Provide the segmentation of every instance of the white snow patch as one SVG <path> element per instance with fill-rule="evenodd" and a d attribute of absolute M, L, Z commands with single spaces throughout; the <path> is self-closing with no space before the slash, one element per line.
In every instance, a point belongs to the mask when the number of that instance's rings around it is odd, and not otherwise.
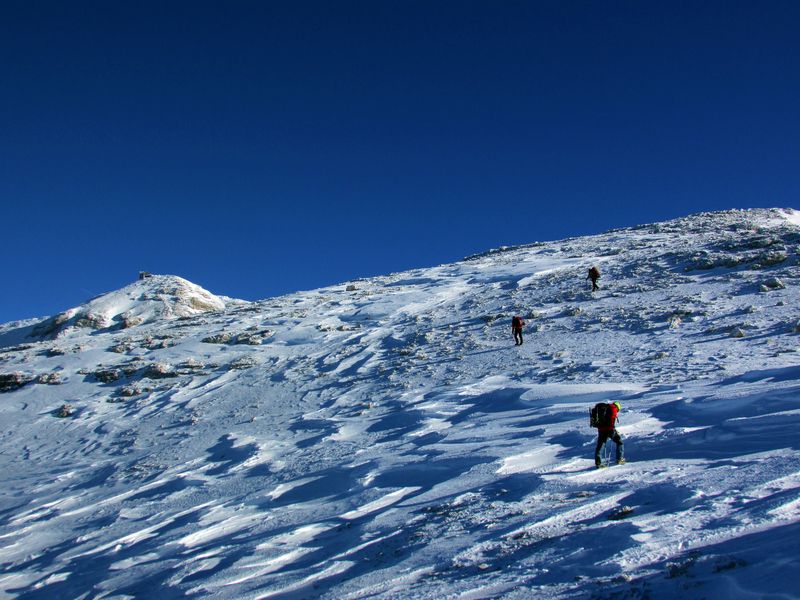
<path fill-rule="evenodd" d="M 357 509 L 342 514 L 341 518 L 350 520 L 357 519 L 366 515 L 377 511 L 392 505 L 400 501 L 406 496 L 419 490 L 419 487 L 405 487 L 394 491 L 384 496 Z"/>
<path fill-rule="evenodd" d="M 552 445 L 525 452 L 517 455 L 504 458 L 500 467 L 496 472 L 500 475 L 506 475 L 518 473 L 534 472 L 544 467 L 558 463 L 556 457 L 560 452 L 564 450 L 564 446 Z"/>

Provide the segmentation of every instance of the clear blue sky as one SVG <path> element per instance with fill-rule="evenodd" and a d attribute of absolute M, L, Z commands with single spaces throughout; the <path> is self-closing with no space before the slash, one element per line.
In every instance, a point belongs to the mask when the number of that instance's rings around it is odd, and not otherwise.
<path fill-rule="evenodd" d="M 449 262 L 493 247 L 580 235 L 707 210 L 748 207 L 800 205 L 800 2 L 794 1 L 398 1 L 40 2 L 6 0 L 0 4 L 0 192 L 3 201 L 1 321 L 52 314 L 134 280 L 139 269 L 181 275 L 216 293 L 252 300 L 378 274 Z"/>

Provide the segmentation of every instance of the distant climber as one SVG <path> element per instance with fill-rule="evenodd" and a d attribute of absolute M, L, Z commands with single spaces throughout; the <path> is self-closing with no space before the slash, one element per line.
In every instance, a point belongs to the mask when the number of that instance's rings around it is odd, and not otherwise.
<path fill-rule="evenodd" d="M 598 469 L 604 467 L 601 460 L 600 453 L 605 443 L 610 439 L 616 444 L 616 464 L 625 464 L 623 443 L 622 439 L 615 427 L 618 413 L 621 409 L 621 404 L 617 401 L 610 404 L 604 403 L 597 403 L 590 411 L 590 426 L 598 428 L 598 435 L 595 453 L 595 464 Z"/>
<path fill-rule="evenodd" d="M 589 270 L 587 278 L 591 280 L 592 284 L 592 292 L 596 291 L 600 289 L 598 285 L 597 286 L 597 281 L 600 277 L 600 272 L 597 266 L 592 266 Z"/>
<path fill-rule="evenodd" d="M 512 319 L 512 331 L 515 341 L 515 345 L 522 345 L 523 341 L 522 332 L 525 322 L 520 316 L 514 316 Z"/>

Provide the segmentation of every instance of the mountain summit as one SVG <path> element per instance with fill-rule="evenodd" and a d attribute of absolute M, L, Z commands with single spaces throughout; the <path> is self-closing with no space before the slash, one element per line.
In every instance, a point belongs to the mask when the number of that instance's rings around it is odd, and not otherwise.
<path fill-rule="evenodd" d="M 284 598 L 675 598 L 795 597 L 800 527 L 800 360 L 799 350 L 800 220 L 796 211 L 773 209 L 707 213 L 590 236 L 488 251 L 456 263 L 382 276 L 251 303 L 221 299 L 180 279 L 166 276 L 134 283 L 39 324 L 38 336 L 0 347 L 0 490 L 0 590 L 19 598 L 144 597 Z M 627 464 L 596 471 L 593 460 L 596 432 L 588 426 L 588 409 L 599 401 L 618 401 Z M 526 321 L 522 345 L 514 346 L 510 321 L 516 314 Z M 585 278 L 593 265 L 602 273 L 595 293 Z"/>
<path fill-rule="evenodd" d="M 96 330 L 125 329 L 158 320 L 193 316 L 208 312 L 224 311 L 226 305 L 223 299 L 180 277 L 169 275 L 149 275 L 119 290 L 101 295 L 81 305 L 58 314 L 35 325 L 29 335 L 33 337 L 57 337 L 77 328 Z"/>

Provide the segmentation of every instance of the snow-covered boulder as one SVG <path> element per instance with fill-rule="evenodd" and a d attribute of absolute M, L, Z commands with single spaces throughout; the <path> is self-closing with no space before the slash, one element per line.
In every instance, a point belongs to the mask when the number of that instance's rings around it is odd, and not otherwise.
<path fill-rule="evenodd" d="M 762 290 L 764 291 L 781 289 L 785 289 L 785 285 L 780 279 L 776 277 L 772 277 L 764 282 L 762 285 Z"/>

